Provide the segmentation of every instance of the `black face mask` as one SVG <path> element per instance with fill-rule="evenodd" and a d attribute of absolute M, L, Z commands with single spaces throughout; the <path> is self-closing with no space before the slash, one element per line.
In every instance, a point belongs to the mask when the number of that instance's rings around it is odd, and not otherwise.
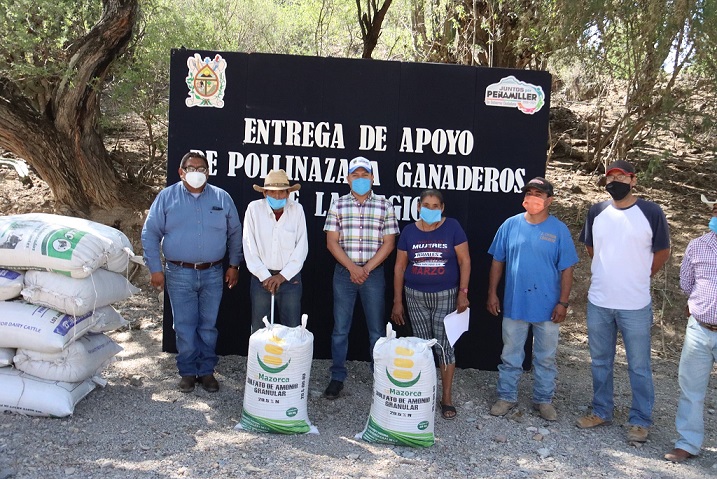
<path fill-rule="evenodd" d="M 606 185 L 606 190 L 611 196 L 614 200 L 619 201 L 627 196 L 631 189 L 631 185 L 628 183 L 624 183 L 616 181 L 612 181 Z"/>

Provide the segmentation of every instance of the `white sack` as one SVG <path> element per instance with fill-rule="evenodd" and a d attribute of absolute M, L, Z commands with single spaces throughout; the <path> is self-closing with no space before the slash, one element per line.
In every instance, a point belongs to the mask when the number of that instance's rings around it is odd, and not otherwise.
<path fill-rule="evenodd" d="M 1 301 L 0 306 L 0 347 L 19 348 L 25 348 L 48 353 L 59 352 L 86 332 L 93 324 L 94 320 L 91 313 L 76 317 L 48 308 L 19 301 Z"/>
<path fill-rule="evenodd" d="M 79 382 L 98 374 L 111 359 L 115 355 L 124 349 L 104 334 L 92 334 L 88 333 L 67 347 L 64 351 L 57 353 L 44 353 L 22 348 L 17 350 L 14 360 L 14 364 L 17 369 L 42 379 L 69 382 Z"/>
<path fill-rule="evenodd" d="M 96 383 L 90 379 L 81 382 L 71 383 L 44 380 L 30 375 L 13 368 L 0 368 L 0 411 L 10 411 L 24 415 L 33 416 L 66 417 L 73 413 L 75 405 L 96 387 Z"/>
<path fill-rule="evenodd" d="M 437 382 L 432 347 L 437 341 L 413 337 L 397 338 L 389 322 L 386 336 L 379 339 L 373 349 L 374 367 L 374 384 L 371 411 L 365 429 L 356 438 L 372 442 L 415 447 L 427 447 L 434 444 L 435 403 Z"/>
<path fill-rule="evenodd" d="M 122 317 L 118 311 L 111 306 L 103 306 L 95 310 L 93 315 L 94 319 L 94 325 L 89 329 L 89 333 L 99 333 L 113 331 L 129 324 L 129 322 Z"/>
<path fill-rule="evenodd" d="M 76 217 L 64 216 L 42 213 L 32 213 L 30 214 L 21 215 L 24 219 L 40 221 L 47 223 L 74 228 L 84 231 L 88 231 L 99 238 L 104 242 L 107 255 L 106 263 L 103 267 L 111 271 L 123 273 L 127 272 L 129 258 L 134 256 L 132 245 L 126 235 L 118 229 L 96 222 Z"/>
<path fill-rule="evenodd" d="M 0 367 L 6 367 L 12 365 L 13 358 L 15 354 L 15 348 L 8 348 L 0 347 Z"/>
<path fill-rule="evenodd" d="M 140 292 L 123 275 L 105 270 L 100 268 L 86 278 L 76 279 L 54 273 L 39 271 L 28 271 L 25 275 L 25 287 L 22 291 L 23 298 L 29 302 L 49 307 L 69 314 L 82 315 L 109 304 L 127 299 L 130 295 Z"/>
<path fill-rule="evenodd" d="M 9 300 L 18 297 L 23 287 L 24 276 L 22 272 L 5 269 L 0 269 L 0 300 Z"/>
<path fill-rule="evenodd" d="M 247 363 L 247 372 L 241 421 L 235 428 L 253 431 L 286 434 L 319 433 L 308 419 L 307 408 L 310 372 L 313 353 L 313 334 L 306 329 L 307 315 L 302 315 L 302 325 L 292 328 L 277 324 L 270 324 L 264 319 L 266 327 L 258 330 L 250 336 Z"/>
<path fill-rule="evenodd" d="M 52 271 L 76 278 L 84 278 L 107 262 L 108 255 L 105 242 L 97 236 L 85 230 L 37 220 L 26 219 L 24 215 L 0 216 L 0 266 L 12 269 L 35 269 Z"/>

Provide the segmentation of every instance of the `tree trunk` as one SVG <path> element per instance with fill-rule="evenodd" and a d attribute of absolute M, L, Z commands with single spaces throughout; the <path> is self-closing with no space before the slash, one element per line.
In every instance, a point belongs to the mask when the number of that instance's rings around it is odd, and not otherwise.
<path fill-rule="evenodd" d="M 358 11 L 359 23 L 361 27 L 363 44 L 362 58 L 370 59 L 379 39 L 384 18 L 393 0 L 384 0 L 383 5 L 379 8 L 376 0 L 370 0 L 367 2 L 368 6 L 367 12 L 362 13 L 360 0 L 356 0 L 357 7 Z"/>
<path fill-rule="evenodd" d="M 103 10 L 101 18 L 88 34 L 72 42 L 68 48 L 68 61 L 64 76 L 48 87 L 50 92 L 48 104 L 35 107 L 22 95 L 21 90 L 8 79 L 0 78 L 0 146 L 25 159 L 49 185 L 58 204 L 76 212 L 87 212 L 92 205 L 105 209 L 118 204 L 120 197 L 120 180 L 104 144 L 98 121 L 100 117 L 100 94 L 111 64 L 123 53 L 129 43 L 138 13 L 138 0 L 103 0 Z"/>

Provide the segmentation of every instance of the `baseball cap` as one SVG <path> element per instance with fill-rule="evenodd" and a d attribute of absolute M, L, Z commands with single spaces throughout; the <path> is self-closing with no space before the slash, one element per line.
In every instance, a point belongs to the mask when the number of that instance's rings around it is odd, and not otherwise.
<path fill-rule="evenodd" d="M 545 179 L 541 177 L 537 177 L 532 179 L 523 187 L 521 192 L 524 193 L 526 192 L 528 188 L 534 188 L 539 190 L 545 193 L 549 196 L 553 196 L 553 188 L 552 184 Z"/>
<path fill-rule="evenodd" d="M 370 161 L 364 157 L 360 156 L 354 158 L 350 161 L 348 169 L 349 173 L 353 173 L 357 168 L 364 168 L 367 172 L 372 173 L 372 167 Z"/>
<path fill-rule="evenodd" d="M 636 172 L 634 166 L 630 163 L 624 160 L 616 160 L 607 167 L 605 175 L 609 175 L 613 170 L 617 170 L 624 174 L 630 175 L 634 175 Z"/>

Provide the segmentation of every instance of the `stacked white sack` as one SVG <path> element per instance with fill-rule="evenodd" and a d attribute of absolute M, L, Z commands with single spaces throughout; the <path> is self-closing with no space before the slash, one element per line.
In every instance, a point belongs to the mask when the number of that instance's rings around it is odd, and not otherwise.
<path fill-rule="evenodd" d="M 23 272 L 0 268 L 0 300 L 7 300 L 15 298 L 19 296 L 24 284 L 24 276 Z"/>
<path fill-rule="evenodd" d="M 42 213 L 29 213 L 31 214 L 15 215 L 14 218 L 19 218 L 26 221 L 39 221 L 49 224 L 58 225 L 88 232 L 102 240 L 105 245 L 106 257 L 106 263 L 100 266 L 114 272 L 122 273 L 126 273 L 130 259 L 135 257 L 131 243 L 125 234 L 118 229 L 96 222 L 80 218 Z"/>
<path fill-rule="evenodd" d="M 58 272 L 76 277 L 84 277 L 97 268 L 102 267 L 115 272 L 126 273 L 130 259 L 142 264 L 142 260 L 134 256 L 131 243 L 125 234 L 113 227 L 80 218 L 40 213 L 25 214 L 0 217 L 0 251 L 0 265 L 18 269 L 38 269 Z"/>
<path fill-rule="evenodd" d="M 21 293 L 25 300 L 34 304 L 42 305 L 68 314 L 81 315 L 94 311 L 98 308 L 126 299 L 133 294 L 138 293 L 139 289 L 135 287 L 121 274 L 99 269 L 86 278 L 78 279 L 68 277 L 60 274 L 41 271 L 27 271 L 25 275 L 25 286 Z"/>
<path fill-rule="evenodd" d="M 104 367 L 108 365 L 113 357 L 123 349 L 110 338 L 102 333 L 89 333 L 84 335 L 70 345 L 63 351 L 56 353 L 45 353 L 22 348 L 17 349 L 17 353 L 14 357 L 14 365 L 17 369 L 42 379 L 66 382 L 80 382 L 99 374 Z"/>
<path fill-rule="evenodd" d="M 7 367 L 12 365 L 13 358 L 15 354 L 15 348 L 8 348 L 0 347 L 0 367 Z"/>
<path fill-rule="evenodd" d="M 250 336 L 247 362 L 247 372 L 242 414 L 240 422 L 235 428 L 253 431 L 285 434 L 318 433 L 317 428 L 310 423 L 307 412 L 310 373 L 313 354 L 313 334 L 306 329 L 307 315 L 302 315 L 302 325 L 292 328 L 277 324 L 271 324 L 264 318 L 265 328 L 261 328 Z"/>
<path fill-rule="evenodd" d="M 397 338 L 389 322 L 386 336 L 379 339 L 373 349 L 374 367 L 374 384 L 371 411 L 364 431 L 355 437 L 370 442 L 416 447 L 428 447 L 434 444 L 434 432 L 435 402 L 437 381 L 432 349 L 437 340 L 426 340 L 414 337 Z"/>
<path fill-rule="evenodd" d="M 10 411 L 24 415 L 35 416 L 66 417 L 73 413 L 75 405 L 95 388 L 98 384 L 103 385 L 99 379 L 95 378 L 73 383 L 44 380 L 30 375 L 14 368 L 0 368 L 0 411 Z"/>

